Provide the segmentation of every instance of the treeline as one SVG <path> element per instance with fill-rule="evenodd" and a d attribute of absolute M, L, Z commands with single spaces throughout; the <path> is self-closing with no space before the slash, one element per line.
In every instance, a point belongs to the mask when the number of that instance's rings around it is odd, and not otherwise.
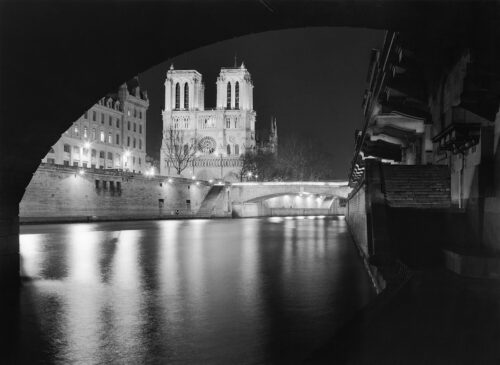
<path fill-rule="evenodd" d="M 276 155 L 270 152 L 252 153 L 247 153 L 242 157 L 243 161 L 243 167 L 241 171 L 241 179 L 244 181 L 248 180 L 271 181 L 317 181 L 332 180 L 336 178 L 333 171 L 331 155 L 325 149 L 321 142 L 316 138 L 309 136 L 290 135 L 282 138 L 279 143 L 278 152 Z"/>

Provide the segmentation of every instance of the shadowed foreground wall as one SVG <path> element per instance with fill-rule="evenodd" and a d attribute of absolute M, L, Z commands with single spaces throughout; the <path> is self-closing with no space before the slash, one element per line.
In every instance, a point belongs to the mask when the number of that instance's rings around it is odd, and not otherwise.
<path fill-rule="evenodd" d="M 71 167 L 48 165 L 41 165 L 33 177 L 20 204 L 20 221 L 77 220 L 88 218 L 95 219 L 144 218 L 166 217 L 173 215 L 177 209 L 183 215 L 197 213 L 205 197 L 212 187 L 206 182 L 174 178 L 170 184 L 165 177 L 148 177 L 141 175 L 107 171 L 91 172 L 87 169 L 85 174 L 80 175 L 79 170 Z M 99 187 L 96 186 L 96 180 L 99 180 Z M 113 190 L 110 186 L 113 181 Z"/>

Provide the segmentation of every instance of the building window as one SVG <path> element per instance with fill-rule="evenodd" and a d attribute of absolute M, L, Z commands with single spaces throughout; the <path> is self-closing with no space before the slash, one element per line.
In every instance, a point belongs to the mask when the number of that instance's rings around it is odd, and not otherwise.
<path fill-rule="evenodd" d="M 95 140 L 96 138 L 96 130 L 94 127 L 92 130 L 92 140 Z"/>
<path fill-rule="evenodd" d="M 110 131 L 108 134 L 108 143 L 111 144 L 112 144 L 112 134 Z"/>
<path fill-rule="evenodd" d="M 109 122 L 109 126 L 112 126 L 112 117 L 113 116 L 109 115 L 108 122 Z"/>
<path fill-rule="evenodd" d="M 176 83 L 175 90 L 175 109 L 179 109 L 180 107 L 180 87 L 179 83 Z"/>
<path fill-rule="evenodd" d="M 64 152 L 69 153 L 71 152 L 70 147 L 70 145 L 66 144 L 64 144 L 63 148 Z"/>
<path fill-rule="evenodd" d="M 116 182 L 116 187 L 118 191 L 121 191 L 121 182 L 117 181 L 119 182 Z"/>
<path fill-rule="evenodd" d="M 70 161 L 68 160 L 64 160 L 63 163 L 64 166 L 69 166 L 70 165 Z"/>
<path fill-rule="evenodd" d="M 113 160 L 113 156 L 111 152 L 108 152 L 107 155 L 107 159 L 112 161 Z"/>
<path fill-rule="evenodd" d="M 239 155 L 239 145 L 237 144 L 235 144 L 234 149 L 234 153 L 237 155 Z"/>
<path fill-rule="evenodd" d="M 227 155 L 230 155 L 231 153 L 231 147 L 228 143 L 227 148 Z"/>
<path fill-rule="evenodd" d="M 127 145 L 129 148 L 130 144 L 130 138 L 131 137 L 127 136 Z"/>
<path fill-rule="evenodd" d="M 78 167 L 79 164 L 78 161 L 74 161 L 73 164 L 74 167 Z"/>
<path fill-rule="evenodd" d="M 142 134 L 142 124 L 139 124 L 139 133 Z"/>
<path fill-rule="evenodd" d="M 84 119 L 88 119 L 88 112 L 85 112 L 84 115 Z"/>
<path fill-rule="evenodd" d="M 131 114 L 129 108 L 127 111 L 127 116 L 130 116 Z"/>
<path fill-rule="evenodd" d="M 139 149 L 142 149 L 142 141 L 143 140 L 139 139 Z"/>
<path fill-rule="evenodd" d="M 230 118 L 226 118 L 225 122 L 226 120 L 226 128 L 230 128 Z"/>
<path fill-rule="evenodd" d="M 110 190 L 113 191 L 115 190 L 115 185 L 114 181 L 110 181 L 109 183 L 110 187 Z"/>
<path fill-rule="evenodd" d="M 235 87 L 235 109 L 239 109 L 239 82 L 236 82 Z"/>
<path fill-rule="evenodd" d="M 138 117 L 137 116 L 137 111 L 134 107 L 134 111 L 133 115 L 134 113 L 134 118 Z"/>
<path fill-rule="evenodd" d="M 116 127 L 119 128 L 120 126 L 120 122 L 118 117 L 116 120 Z"/>
<path fill-rule="evenodd" d="M 238 119 L 239 118 L 235 117 L 234 122 L 234 128 L 238 128 Z"/>
<path fill-rule="evenodd" d="M 95 121 L 96 121 L 96 111 L 92 111 L 92 120 Z"/>
<path fill-rule="evenodd" d="M 120 143 L 120 135 L 118 134 L 116 134 L 116 144 L 119 145 Z"/>
<path fill-rule="evenodd" d="M 142 110 L 140 110 L 139 113 L 139 119 L 142 119 Z"/>
<path fill-rule="evenodd" d="M 80 148 L 76 146 L 73 146 L 73 158 L 75 159 L 79 159 L 80 155 Z"/>
<path fill-rule="evenodd" d="M 160 207 L 160 209 L 164 207 L 164 199 L 158 199 L 159 209 Z"/>
<path fill-rule="evenodd" d="M 227 109 L 231 109 L 231 84 L 232 83 L 228 82 L 227 87 Z"/>
<path fill-rule="evenodd" d="M 104 131 L 101 131 L 100 134 L 100 140 L 101 142 L 105 142 L 105 135 Z"/>
<path fill-rule="evenodd" d="M 94 158 L 96 157 L 96 152 L 98 152 L 94 149 L 92 149 L 91 152 L 91 157 Z"/>
<path fill-rule="evenodd" d="M 95 180 L 95 188 L 98 189 L 100 188 L 100 180 Z"/>
<path fill-rule="evenodd" d="M 79 136 L 79 131 L 78 126 L 75 126 L 74 129 L 74 134 L 77 136 Z"/>
<path fill-rule="evenodd" d="M 104 151 L 100 151 L 99 156 L 102 160 L 103 159 L 105 158 L 105 154 Z"/>
<path fill-rule="evenodd" d="M 53 164 L 51 165 L 55 164 L 55 159 L 53 158 L 47 158 L 47 164 Z"/>
<path fill-rule="evenodd" d="M 128 129 L 130 132 L 131 125 L 130 121 L 128 121 Z"/>
<path fill-rule="evenodd" d="M 189 86 L 187 82 L 184 85 L 184 109 L 189 109 Z"/>
<path fill-rule="evenodd" d="M 105 117 L 104 113 L 101 113 L 101 124 L 104 124 L 105 122 Z"/>
<path fill-rule="evenodd" d="M 84 127 L 84 138 L 87 138 L 88 136 L 88 132 L 87 127 Z"/>
<path fill-rule="evenodd" d="M 87 148 L 83 148 L 83 156 L 88 157 L 89 150 Z"/>
<path fill-rule="evenodd" d="M 133 156 L 133 163 L 135 166 L 135 160 L 136 160 L 135 156 Z"/>
<path fill-rule="evenodd" d="M 107 189 L 107 181 L 103 180 L 102 183 L 102 185 L 103 189 Z M 103 168 L 103 166 L 100 167 Z"/>
<path fill-rule="evenodd" d="M 136 132 L 136 123 L 134 123 L 133 126 L 133 131 Z"/>
<path fill-rule="evenodd" d="M 136 148 L 136 140 L 134 137 L 133 142 L 133 148 Z"/>

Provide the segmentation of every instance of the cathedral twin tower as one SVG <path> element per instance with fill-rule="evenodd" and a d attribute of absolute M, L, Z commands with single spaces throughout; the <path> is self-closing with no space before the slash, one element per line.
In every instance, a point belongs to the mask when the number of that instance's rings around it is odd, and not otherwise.
<path fill-rule="evenodd" d="M 165 81 L 165 108 L 162 113 L 163 117 L 163 140 L 161 152 L 161 164 L 160 171 L 162 175 L 175 175 L 167 155 L 166 138 L 167 132 L 173 129 L 182 131 L 184 141 L 196 140 L 197 146 L 196 159 L 180 174 L 185 177 L 195 176 L 198 180 L 223 179 L 229 181 L 238 181 L 242 162 L 240 157 L 246 150 L 255 150 L 255 127 L 256 113 L 253 109 L 253 86 L 250 74 L 242 62 L 241 67 L 222 68 L 217 81 L 216 109 L 205 109 L 204 100 L 204 86 L 201 74 L 195 70 L 176 70 L 171 66 Z"/>

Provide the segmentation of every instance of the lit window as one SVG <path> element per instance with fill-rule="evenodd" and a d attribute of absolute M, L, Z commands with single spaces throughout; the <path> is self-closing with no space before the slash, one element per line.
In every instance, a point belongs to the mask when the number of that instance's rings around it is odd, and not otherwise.
<path fill-rule="evenodd" d="M 228 82 L 227 87 L 227 109 L 231 109 L 231 84 L 232 83 Z"/>
<path fill-rule="evenodd" d="M 101 131 L 100 134 L 100 140 L 101 142 L 105 142 L 105 135 L 104 131 Z"/>
<path fill-rule="evenodd" d="M 87 148 L 83 148 L 83 154 L 84 156 L 88 156 L 89 150 Z"/>
<path fill-rule="evenodd" d="M 110 131 L 108 134 L 108 143 L 111 144 L 112 144 L 112 134 Z"/>
<path fill-rule="evenodd" d="M 130 110 L 127 110 L 127 116 L 130 116 L 131 115 Z"/>
<path fill-rule="evenodd" d="M 84 127 L 84 138 L 87 138 L 88 136 L 88 132 L 87 127 Z"/>
<path fill-rule="evenodd" d="M 92 140 L 95 140 L 96 138 L 96 130 L 94 127 L 92 130 Z"/>
<path fill-rule="evenodd" d="M 79 131 L 78 126 L 75 126 L 74 129 L 74 133 L 77 137 L 79 135 Z"/>

